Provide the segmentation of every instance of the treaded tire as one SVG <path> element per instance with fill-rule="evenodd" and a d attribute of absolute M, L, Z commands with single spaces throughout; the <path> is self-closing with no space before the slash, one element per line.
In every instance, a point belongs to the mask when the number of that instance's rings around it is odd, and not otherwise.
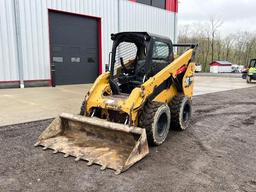
<path fill-rule="evenodd" d="M 190 126 L 191 120 L 192 109 L 191 100 L 187 97 L 183 95 L 178 95 L 173 98 L 170 104 L 170 107 L 172 119 L 171 124 L 171 128 L 177 130 L 182 131 L 186 129 Z"/>
<path fill-rule="evenodd" d="M 170 126 L 171 116 L 170 110 L 168 105 L 166 104 L 150 101 L 148 101 L 145 105 L 139 119 L 139 126 L 146 129 L 147 136 L 148 142 L 149 144 L 154 146 L 161 145 L 166 139 L 168 135 Z"/>

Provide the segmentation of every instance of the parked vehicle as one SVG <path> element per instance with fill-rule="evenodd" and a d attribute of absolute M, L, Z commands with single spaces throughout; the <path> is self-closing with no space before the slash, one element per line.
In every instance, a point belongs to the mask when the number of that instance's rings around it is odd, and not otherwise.
<path fill-rule="evenodd" d="M 232 64 L 231 70 L 232 68 L 232 73 L 241 73 L 244 68 L 244 66 L 242 65 Z"/>

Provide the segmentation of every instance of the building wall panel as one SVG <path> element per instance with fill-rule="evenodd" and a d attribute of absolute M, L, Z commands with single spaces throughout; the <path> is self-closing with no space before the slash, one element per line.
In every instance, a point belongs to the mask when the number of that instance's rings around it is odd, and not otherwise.
<path fill-rule="evenodd" d="M 24 76 L 24 80 L 43 80 L 50 79 L 50 55 L 48 9 L 57 10 L 79 14 L 93 16 L 101 18 L 102 40 L 102 62 L 104 71 L 104 66 L 108 61 L 108 55 L 111 50 L 112 43 L 110 39 L 110 34 L 120 31 L 145 31 L 171 37 L 173 39 L 175 35 L 175 21 L 174 13 L 169 11 L 125 0 L 37 0 L 18 0 L 20 12 L 18 18 L 20 23 L 21 43 L 22 59 Z M 0 81 L 4 81 L 19 80 L 19 75 L 17 57 L 17 47 L 13 4 L 14 0 L 0 0 Z"/>
<path fill-rule="evenodd" d="M 15 81 L 19 79 L 17 60 L 17 56 L 16 37 L 15 27 L 14 12 L 14 6 L 13 1 L 7 0 L 0 0 L 0 82 L 3 81 Z"/>
<path fill-rule="evenodd" d="M 118 31 L 117 24 L 117 8 L 118 4 L 116 0 L 110 0 L 106 1 L 98 0 L 79 0 L 75 1 L 71 0 L 48 0 L 44 1 L 38 0 L 20 0 L 20 16 L 22 40 L 22 48 L 23 52 L 24 78 L 25 80 L 44 79 L 50 79 L 50 68 L 49 35 L 48 10 L 58 10 L 72 13 L 98 17 L 102 18 L 102 35 L 103 65 L 108 61 L 108 53 L 111 49 L 112 44 L 110 40 L 110 34 Z"/>
<path fill-rule="evenodd" d="M 172 39 L 176 38 L 175 37 L 174 30 L 175 30 L 174 25 L 175 25 L 174 21 L 175 17 L 173 12 L 168 11 L 158 8 L 146 5 L 140 3 L 136 3 L 128 1 L 121 1 L 120 6 L 120 30 L 123 31 L 145 31 L 169 37 Z"/>

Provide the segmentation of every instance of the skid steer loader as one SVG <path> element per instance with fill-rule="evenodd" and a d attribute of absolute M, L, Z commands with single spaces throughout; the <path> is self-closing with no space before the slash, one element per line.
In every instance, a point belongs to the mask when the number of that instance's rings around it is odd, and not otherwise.
<path fill-rule="evenodd" d="M 115 174 L 119 174 L 149 154 L 148 141 L 150 145 L 161 145 L 166 139 L 170 128 L 182 130 L 186 129 L 189 125 L 191 116 L 191 102 L 193 91 L 195 65 L 192 61 L 195 53 L 196 44 L 187 45 L 181 44 L 174 45 L 169 38 L 154 35 L 144 32 L 121 32 L 123 33 L 112 34 L 113 46 L 110 56 L 111 69 L 99 76 L 96 80 L 82 103 L 81 110 L 79 115 L 63 114 L 56 118 L 40 136 L 35 146 L 41 145 L 46 149 L 54 149 L 53 153 L 61 152 L 65 154 L 63 157 L 74 156 L 76 161 L 81 159 L 86 160 L 88 165 L 96 164 L 101 165 L 102 170 L 109 168 L 115 170 Z M 186 51 L 180 56 L 174 59 L 173 47 L 187 47 Z"/>

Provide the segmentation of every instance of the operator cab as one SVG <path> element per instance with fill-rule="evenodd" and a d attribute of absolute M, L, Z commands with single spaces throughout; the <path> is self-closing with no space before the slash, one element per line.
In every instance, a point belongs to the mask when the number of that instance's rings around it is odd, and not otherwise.
<path fill-rule="evenodd" d="M 251 60 L 249 64 L 248 68 L 256 68 L 256 59 L 251 59 Z"/>
<path fill-rule="evenodd" d="M 135 87 L 139 87 L 141 85 L 149 78 L 153 76 L 164 68 L 173 61 L 173 48 L 171 40 L 167 38 L 154 35 L 144 32 L 125 32 L 121 33 L 113 34 L 112 33 L 111 38 L 113 41 L 112 55 L 111 64 L 111 71 L 110 84 L 113 94 L 116 95 L 123 93 L 129 94 Z"/>

